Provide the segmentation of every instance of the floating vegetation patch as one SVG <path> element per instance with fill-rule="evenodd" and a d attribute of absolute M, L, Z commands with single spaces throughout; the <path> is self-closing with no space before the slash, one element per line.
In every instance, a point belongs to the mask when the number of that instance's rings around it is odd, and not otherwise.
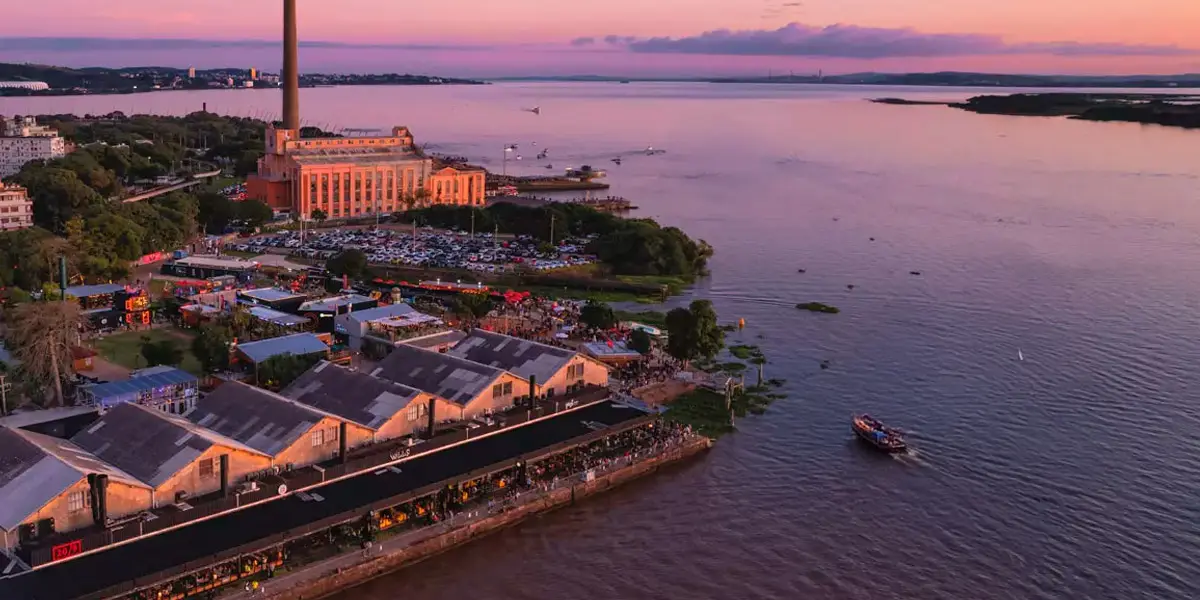
<path fill-rule="evenodd" d="M 837 307 L 818 302 L 809 302 L 807 303 L 800 303 L 796 305 L 797 309 L 829 314 L 836 314 L 841 311 Z"/>

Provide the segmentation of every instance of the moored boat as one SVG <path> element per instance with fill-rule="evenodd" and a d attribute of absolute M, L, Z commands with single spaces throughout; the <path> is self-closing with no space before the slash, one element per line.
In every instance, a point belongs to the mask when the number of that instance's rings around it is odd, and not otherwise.
<path fill-rule="evenodd" d="M 866 414 L 862 414 L 852 417 L 852 431 L 861 439 L 885 452 L 894 453 L 907 451 L 907 445 L 900 432 L 885 426 L 877 420 Z"/>

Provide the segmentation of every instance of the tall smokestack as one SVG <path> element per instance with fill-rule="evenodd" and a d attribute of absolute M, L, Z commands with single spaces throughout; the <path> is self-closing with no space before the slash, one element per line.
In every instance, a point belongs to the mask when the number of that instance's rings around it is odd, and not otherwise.
<path fill-rule="evenodd" d="M 285 129 L 296 130 L 300 129 L 299 104 L 297 11 L 296 0 L 284 0 L 284 52 L 283 75 L 283 125 Z"/>

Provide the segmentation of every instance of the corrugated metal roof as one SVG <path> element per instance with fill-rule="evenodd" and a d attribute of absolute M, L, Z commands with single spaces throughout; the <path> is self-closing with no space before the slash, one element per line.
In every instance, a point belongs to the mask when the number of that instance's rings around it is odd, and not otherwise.
<path fill-rule="evenodd" d="M 97 285 L 92 285 L 70 286 L 65 289 L 65 293 L 68 297 L 83 298 L 97 295 L 108 294 L 112 294 L 125 289 L 125 286 L 120 284 L 99 284 Z"/>
<path fill-rule="evenodd" d="M 322 420 L 322 415 L 276 394 L 238 382 L 226 382 L 201 400 L 196 408 L 186 416 L 188 421 L 232 439 L 273 458 L 288 448 Z"/>
<path fill-rule="evenodd" d="M 298 333 L 291 335 L 240 344 L 236 347 L 251 360 L 257 364 L 273 357 L 286 354 L 301 356 L 325 352 L 330 348 L 313 333 Z"/>
<path fill-rule="evenodd" d="M 301 305 L 299 310 L 302 312 L 334 312 L 338 309 L 355 304 L 375 301 L 368 297 L 355 294 L 346 294 L 307 302 Z"/>
<path fill-rule="evenodd" d="M 539 383 L 545 383 L 567 365 L 576 354 L 572 351 L 506 335 L 475 329 L 463 340 L 449 350 L 448 354 L 508 371 L 523 379 L 534 376 Z"/>
<path fill-rule="evenodd" d="M 280 325 L 287 326 L 292 326 L 301 325 L 309 322 L 308 318 L 276 310 L 262 306 L 251 305 L 247 310 L 251 315 L 261 320 Z"/>
<path fill-rule="evenodd" d="M 103 473 L 118 481 L 132 485 L 143 486 L 132 477 L 68 442 L 30 432 L 0 427 L 0 499 L 0 527 L 11 531 L 46 504 L 91 473 Z"/>
<path fill-rule="evenodd" d="M 245 290 L 238 293 L 245 297 L 270 302 L 295 298 L 302 298 L 304 295 L 277 288 L 256 288 L 258 289 Z"/>
<path fill-rule="evenodd" d="M 458 330 L 447 331 L 405 340 L 401 343 L 403 344 L 425 349 L 455 344 L 468 336 L 465 332 Z"/>
<path fill-rule="evenodd" d="M 130 474 L 138 480 L 154 488 L 160 486 L 214 445 L 213 439 L 205 435 L 198 435 L 196 429 L 182 424 L 187 422 L 156 410 L 130 404 L 119 404 L 93 424 L 74 436 L 71 441 L 83 449 Z"/>
<path fill-rule="evenodd" d="M 324 412 L 332 414 L 371 429 L 377 430 L 406 408 L 420 393 L 417 389 L 391 381 L 348 369 L 326 362 L 321 362 L 300 377 L 282 392 L 283 396 Z"/>
<path fill-rule="evenodd" d="M 372 375 L 394 381 L 440 397 L 463 407 L 490 387 L 503 374 L 502 370 L 446 354 L 430 351 L 407 345 L 398 345 L 379 365 Z"/>
<path fill-rule="evenodd" d="M 347 315 L 350 319 L 362 323 L 401 316 L 408 315 L 417 312 L 415 308 L 405 303 L 398 303 L 352 312 Z"/>
<path fill-rule="evenodd" d="M 88 388 L 88 392 L 101 402 L 123 396 L 132 395 L 166 386 L 190 383 L 198 383 L 198 379 L 193 375 L 180 369 L 167 367 L 169 368 L 157 372 L 147 373 L 142 373 L 128 380 L 103 383 Z"/>

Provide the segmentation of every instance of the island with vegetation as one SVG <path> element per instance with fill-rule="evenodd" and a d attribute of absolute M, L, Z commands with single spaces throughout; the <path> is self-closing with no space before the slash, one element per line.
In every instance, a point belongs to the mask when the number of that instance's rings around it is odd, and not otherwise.
<path fill-rule="evenodd" d="M 1200 96 L 1177 94 L 1095 94 L 1073 93 L 1047 93 L 1042 94 L 985 95 L 973 97 L 962 103 L 950 103 L 952 107 L 977 113 L 1024 116 L 1064 116 L 1075 119 L 1094 121 L 1111 121 L 1130 122 L 1187 128 L 1200 128 Z"/>
<path fill-rule="evenodd" d="M 796 305 L 797 309 L 829 314 L 836 314 L 841 311 L 837 307 L 817 302 L 808 302 L 806 303 L 800 303 Z"/>
<path fill-rule="evenodd" d="M 49 65 L 0 63 L 0 81 L 13 82 L 44 83 L 47 87 L 14 87 L 0 88 L 0 96 L 47 96 L 140 93 L 167 90 L 247 89 L 279 87 L 278 75 L 256 72 L 253 78 L 247 68 L 196 69 L 193 74 L 186 69 L 155 67 L 106 68 L 102 67 L 72 68 Z M 434 76 L 389 73 L 385 74 L 339 74 L 305 73 L 300 76 L 300 85 L 304 87 L 360 85 L 485 85 L 485 81 Z"/>

